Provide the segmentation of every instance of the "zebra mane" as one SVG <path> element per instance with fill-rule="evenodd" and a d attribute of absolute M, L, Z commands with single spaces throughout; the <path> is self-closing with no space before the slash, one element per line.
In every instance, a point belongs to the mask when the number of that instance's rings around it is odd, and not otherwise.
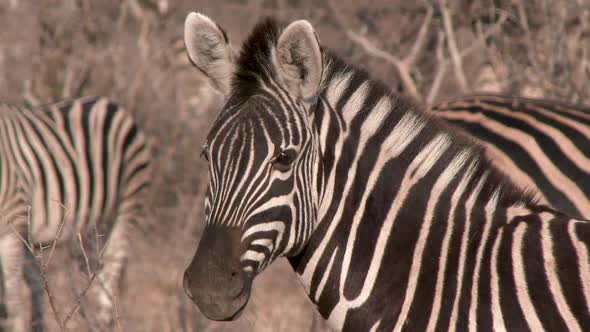
<path fill-rule="evenodd" d="M 533 192 L 524 190 L 516 186 L 506 175 L 496 168 L 484 153 L 483 146 L 466 135 L 462 134 L 441 120 L 432 116 L 424 111 L 422 106 L 418 106 L 408 98 L 391 90 L 386 84 L 374 78 L 366 71 L 353 65 L 348 64 L 332 51 L 322 47 L 321 49 L 325 68 L 324 69 L 320 91 L 324 91 L 328 83 L 336 76 L 346 72 L 352 73 L 351 81 L 356 86 L 367 80 L 372 83 L 367 98 L 376 99 L 389 95 L 394 102 L 391 112 L 412 112 L 429 123 L 426 126 L 428 130 L 444 132 L 452 137 L 456 148 L 470 148 L 479 161 L 478 166 L 480 174 L 487 172 L 489 178 L 482 190 L 490 193 L 500 188 L 501 198 L 506 204 L 521 202 L 530 206 L 535 205 L 537 200 Z M 277 73 L 272 60 L 273 52 L 277 45 L 283 24 L 279 24 L 275 19 L 268 17 L 258 23 L 243 44 L 237 61 L 232 82 L 232 97 L 237 97 L 238 104 L 257 94 L 260 80 L 267 81 L 277 79 Z"/>
<path fill-rule="evenodd" d="M 236 62 L 236 67 L 232 84 L 233 91 L 246 96 L 251 93 L 254 88 L 258 87 L 258 82 L 261 73 L 268 76 L 272 79 L 276 79 L 276 73 L 272 59 L 272 53 L 277 44 L 282 26 L 273 18 L 267 17 L 257 24 L 249 36 L 243 44 Z"/>
<path fill-rule="evenodd" d="M 538 204 L 538 197 L 532 189 L 524 189 L 517 186 L 509 177 L 496 167 L 485 153 L 484 146 L 470 136 L 458 130 L 444 121 L 425 111 L 425 107 L 416 103 L 410 98 L 394 91 L 386 84 L 380 80 L 375 78 L 365 70 L 342 60 L 338 55 L 328 49 L 322 49 L 325 67 L 321 90 L 325 89 L 331 80 L 346 73 L 351 73 L 350 83 L 354 86 L 360 86 L 361 82 L 370 81 L 370 87 L 367 93 L 367 99 L 377 100 L 385 96 L 389 96 L 393 102 L 391 112 L 402 114 L 409 112 L 413 113 L 427 123 L 425 127 L 426 132 L 442 132 L 451 137 L 453 142 L 453 150 L 469 149 L 478 161 L 478 168 L 476 173 L 481 174 L 487 173 L 488 179 L 482 189 L 489 197 L 495 191 L 499 189 L 500 195 L 500 201 L 507 205 L 520 202 L 528 206 L 534 206 Z M 479 176 L 475 176 L 471 185 L 474 187 Z"/>

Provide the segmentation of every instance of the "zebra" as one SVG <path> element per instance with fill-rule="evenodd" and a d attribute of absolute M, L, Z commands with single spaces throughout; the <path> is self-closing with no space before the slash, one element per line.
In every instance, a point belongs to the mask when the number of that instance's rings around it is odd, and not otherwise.
<path fill-rule="evenodd" d="M 150 184 L 150 155 L 144 134 L 139 130 L 131 116 L 115 103 L 104 97 L 84 97 L 59 102 L 36 108 L 20 107 L 4 104 L 0 104 L 0 214 L 3 218 L 0 229 L 0 280 L 0 297 L 8 330 L 27 331 L 31 329 L 32 308 L 24 304 L 26 284 L 23 274 L 25 250 L 21 239 L 30 238 L 33 244 L 52 244 L 61 226 L 59 241 L 63 242 L 77 234 L 90 234 L 93 239 L 85 244 L 90 257 L 92 245 L 105 246 L 102 252 L 102 265 L 89 294 L 98 301 L 98 310 L 92 314 L 100 324 L 111 324 L 114 316 L 113 299 L 127 255 L 127 231 L 131 225 L 140 223 L 144 213 L 144 200 Z M 27 236 L 18 236 L 15 230 L 28 232 Z M 100 236 L 99 243 L 92 241 Z"/>
<path fill-rule="evenodd" d="M 590 108 L 555 101 L 495 95 L 478 94 L 454 100 L 442 102 L 430 107 L 434 115 L 464 130 L 473 137 L 484 144 L 487 154 L 497 167 L 508 175 L 519 185 L 526 188 L 536 188 L 539 192 L 538 199 L 571 216 L 581 218 L 590 218 L 590 186 L 586 185 L 590 182 Z"/>
<path fill-rule="evenodd" d="M 522 190 L 490 164 L 481 147 L 432 116 L 322 47 L 312 25 L 303 19 L 282 27 L 270 18 L 259 23 L 244 42 L 239 55 L 234 61 L 226 35 L 214 21 L 201 14 L 191 13 L 186 17 L 184 34 L 187 56 L 226 98 L 225 104 L 212 124 L 202 151 L 210 169 L 204 210 L 206 223 L 195 253 L 183 276 L 183 290 L 205 316 L 214 320 L 233 320 L 240 316 L 248 302 L 254 278 L 279 257 L 286 256 L 319 312 L 335 330 L 355 331 L 448 330 L 566 330 L 581 331 L 590 329 L 590 263 L 589 258 L 590 222 L 565 215 L 537 202 L 531 193 Z"/>

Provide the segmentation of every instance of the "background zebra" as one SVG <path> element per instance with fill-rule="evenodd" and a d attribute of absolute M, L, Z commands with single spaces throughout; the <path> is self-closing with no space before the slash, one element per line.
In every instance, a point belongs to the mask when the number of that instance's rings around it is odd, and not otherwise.
<path fill-rule="evenodd" d="M 90 294 L 97 299 L 100 309 L 92 313 L 101 323 L 108 323 L 114 315 L 112 297 L 124 264 L 127 249 L 126 230 L 130 224 L 138 223 L 142 217 L 143 201 L 149 185 L 150 157 L 145 138 L 136 126 L 132 118 L 117 105 L 105 98 L 81 98 L 48 105 L 37 109 L 22 108 L 6 105 L 0 105 L 0 210 L 3 218 L 0 230 L 0 255 L 3 281 L 2 299 L 10 327 L 15 331 L 30 330 L 30 308 L 24 307 L 23 246 L 9 224 L 22 231 L 27 228 L 29 238 L 36 244 L 47 244 L 53 241 L 63 220 L 63 228 L 59 241 L 74 239 L 78 232 L 94 236 L 102 235 L 99 243 L 88 240 L 86 246 L 90 255 L 93 245 L 102 246 L 109 242 L 102 254 L 103 264 Z M 30 223 L 29 228 L 25 223 L 28 218 Z M 30 205 L 30 217 L 26 216 Z M 92 234 L 96 230 L 101 234 Z"/>
<path fill-rule="evenodd" d="M 486 152 L 493 163 L 523 188 L 538 188 L 540 200 L 569 215 L 581 218 L 590 218 L 590 130 L 590 109 L 554 101 L 493 95 L 475 95 L 457 100 L 443 102 L 429 108 L 435 115 L 464 130 L 484 144 Z"/>
<path fill-rule="evenodd" d="M 585 330 L 590 328 L 590 267 L 589 259 L 590 223 L 569 218 L 537 203 L 489 164 L 481 148 L 420 111 L 402 97 L 393 95 L 382 85 L 321 48 L 312 26 L 306 21 L 297 21 L 281 30 L 272 20 L 259 24 L 244 44 L 236 63 L 232 62 L 226 35 L 211 19 L 192 12 L 185 22 L 185 42 L 190 59 L 228 99 L 210 131 L 202 154 L 209 160 L 210 178 L 206 203 L 206 228 L 184 279 L 184 290 L 206 316 L 219 320 L 235 319 L 247 304 L 253 278 L 277 257 L 287 255 L 320 313 L 337 329 L 352 330 L 524 330 Z"/>

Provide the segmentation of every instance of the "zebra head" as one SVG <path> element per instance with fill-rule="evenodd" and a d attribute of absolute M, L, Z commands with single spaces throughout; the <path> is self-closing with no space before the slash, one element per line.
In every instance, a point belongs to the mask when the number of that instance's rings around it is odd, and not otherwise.
<path fill-rule="evenodd" d="M 205 204 L 206 226 L 193 259 L 185 273 L 184 288 L 188 295 L 208 318 L 219 320 L 229 320 L 237 317 L 248 302 L 253 278 L 279 256 L 293 256 L 304 248 L 316 224 L 321 166 L 317 129 L 312 118 L 322 75 L 322 54 L 313 27 L 306 21 L 296 21 L 280 32 L 272 20 L 259 24 L 245 43 L 238 58 L 234 63 L 226 34 L 208 17 L 192 12 L 187 17 L 185 24 L 185 44 L 191 63 L 211 80 L 213 86 L 226 97 L 226 103 L 212 126 L 202 152 L 209 164 L 209 182 Z"/>

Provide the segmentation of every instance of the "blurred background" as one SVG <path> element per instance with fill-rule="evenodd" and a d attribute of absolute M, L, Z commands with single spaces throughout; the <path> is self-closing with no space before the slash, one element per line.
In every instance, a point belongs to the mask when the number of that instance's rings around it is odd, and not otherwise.
<path fill-rule="evenodd" d="M 237 322 L 223 323 L 211 322 L 201 315 L 182 290 L 182 275 L 196 248 L 204 223 L 202 210 L 207 171 L 199 153 L 210 123 L 221 106 L 221 97 L 211 90 L 206 81 L 188 62 L 182 39 L 184 19 L 190 11 L 198 11 L 212 18 L 227 32 L 232 43 L 238 46 L 258 20 L 270 15 L 284 22 L 305 18 L 315 26 L 322 44 L 389 85 L 393 90 L 409 95 L 421 103 L 428 104 L 478 91 L 557 99 L 590 106 L 590 0 L 458 0 L 454 1 L 350 0 L 215 0 L 1 0 L 0 5 L 0 100 L 7 103 L 39 105 L 65 98 L 87 95 L 104 95 L 112 98 L 132 114 L 148 137 L 154 157 L 154 191 L 149 203 L 150 210 L 146 223 L 133 230 L 131 253 L 121 293 L 117 295 L 118 330 L 128 331 L 324 331 L 328 328 L 309 300 L 287 262 L 282 258 L 257 278 L 248 308 Z M 54 290 L 58 311 L 67 312 L 85 283 L 72 259 L 72 248 L 60 248 L 50 267 L 48 279 Z M 81 307 L 72 318 L 69 329 L 79 331 L 92 330 L 87 318 L 92 314 Z M 48 311 L 44 319 L 50 331 L 59 330 Z"/>

